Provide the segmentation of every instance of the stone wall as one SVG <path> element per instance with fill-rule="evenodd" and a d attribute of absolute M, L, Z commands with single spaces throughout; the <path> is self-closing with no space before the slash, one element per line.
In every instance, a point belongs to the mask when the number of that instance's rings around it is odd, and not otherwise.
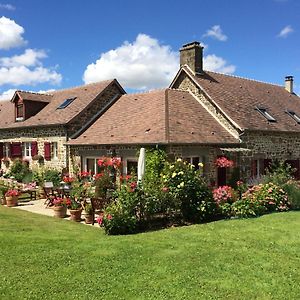
<path fill-rule="evenodd" d="M 251 161 L 254 159 L 259 159 L 286 160 L 300 160 L 300 133 L 291 133 L 277 132 L 247 131 L 241 136 L 242 140 L 242 147 L 252 150 L 248 152 L 241 153 L 241 165 L 245 172 L 245 177 L 249 179 L 251 172 Z"/>
<path fill-rule="evenodd" d="M 184 72 L 182 72 L 179 77 L 174 84 L 173 87 L 175 89 L 191 92 L 194 96 L 206 109 L 209 112 L 219 121 L 221 125 L 235 137 L 238 138 L 240 133 L 232 124 L 230 119 L 225 115 L 221 112 L 221 111 L 203 92 Z"/>
<path fill-rule="evenodd" d="M 51 168 L 60 169 L 65 168 L 67 164 L 66 149 L 65 144 L 67 140 L 66 135 L 66 130 L 61 126 L 54 127 L 50 127 L 28 128 L 18 128 L 11 130 L 0 130 L 0 142 L 4 143 L 21 142 L 21 143 L 28 142 L 32 142 L 36 141 L 38 146 L 38 154 L 44 156 L 44 142 L 57 142 L 58 152 L 57 158 L 52 159 L 48 161 L 44 159 L 44 166 Z M 31 158 L 29 162 L 30 167 L 37 167 L 39 164 Z M 8 168 L 2 163 L 2 167 L 5 171 Z"/>
<path fill-rule="evenodd" d="M 69 136 L 73 135 L 74 134 L 79 130 L 90 120 L 99 112 L 103 110 L 105 108 L 111 105 L 121 96 L 121 92 L 119 88 L 116 84 L 114 84 L 105 89 L 105 91 L 97 98 L 85 109 L 72 121 L 68 124 L 68 132 Z"/>

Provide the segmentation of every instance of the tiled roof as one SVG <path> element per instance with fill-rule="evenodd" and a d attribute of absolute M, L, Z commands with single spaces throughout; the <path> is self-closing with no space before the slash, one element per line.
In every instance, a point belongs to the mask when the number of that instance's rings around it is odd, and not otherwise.
<path fill-rule="evenodd" d="M 205 71 L 202 75 L 193 75 L 188 68 L 183 68 L 202 88 L 217 105 L 221 108 L 223 112 L 243 129 L 257 130 L 280 131 L 300 132 L 300 125 L 284 111 L 289 110 L 296 112 L 300 117 L 300 97 L 285 90 L 283 86 L 276 85 L 228 75 Z M 261 107 L 266 108 L 269 113 L 275 118 L 277 122 L 269 122 L 254 108 Z"/>
<path fill-rule="evenodd" d="M 14 111 L 14 105 L 10 100 L 6 100 L 4 101 L 0 101 L 0 128 L 4 128 L 11 124 L 15 121 L 14 118 L 15 118 Z"/>
<path fill-rule="evenodd" d="M 104 81 L 81 86 L 52 92 L 51 101 L 40 112 L 28 119 L 22 122 L 15 122 L 14 120 L 13 103 L 7 104 L 11 112 L 12 117 L 8 117 L 6 122 L 1 122 L 1 129 L 34 126 L 41 126 L 65 124 L 71 120 L 85 108 L 101 93 L 111 84 L 117 81 L 114 80 Z M 57 109 L 58 106 L 64 102 L 64 100 L 72 97 L 77 97 L 74 101 L 64 109 Z M 0 111 L 0 119 L 5 118 L 7 113 L 4 111 Z M 22 92 L 22 95 L 28 96 L 30 94 L 32 96 L 37 94 Z M 41 97 L 45 96 L 43 93 Z"/>
<path fill-rule="evenodd" d="M 20 96 L 23 100 L 32 101 L 44 102 L 49 103 L 53 97 L 53 95 L 49 94 L 36 93 L 24 91 L 16 91 L 16 94 Z"/>
<path fill-rule="evenodd" d="M 160 143 L 164 144 L 169 143 L 193 143 L 197 144 L 238 143 L 238 141 L 221 126 L 188 92 L 184 92 L 167 89 L 145 93 L 124 95 L 111 107 L 90 127 L 80 136 L 76 139 L 70 141 L 69 144 L 78 145 L 93 144 L 153 144 Z"/>

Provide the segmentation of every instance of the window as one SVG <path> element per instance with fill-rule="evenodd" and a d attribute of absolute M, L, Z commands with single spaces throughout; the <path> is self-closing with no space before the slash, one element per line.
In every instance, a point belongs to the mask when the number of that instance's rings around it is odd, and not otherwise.
<path fill-rule="evenodd" d="M 52 159 L 54 159 L 58 158 L 58 146 L 57 142 L 52 142 L 51 145 L 51 155 Z"/>
<path fill-rule="evenodd" d="M 73 97 L 71 98 L 65 99 L 63 103 L 59 105 L 57 109 L 63 109 L 70 105 L 76 98 L 77 97 Z"/>
<path fill-rule="evenodd" d="M 199 165 L 201 162 L 204 166 L 205 157 L 200 157 L 197 156 L 193 157 L 184 157 L 183 159 L 184 161 L 193 165 L 194 165 L 196 170 L 197 170 L 201 167 Z"/>
<path fill-rule="evenodd" d="M 127 159 L 126 162 L 125 174 L 129 174 L 133 173 L 137 174 L 138 164 L 137 160 L 135 159 Z"/>
<path fill-rule="evenodd" d="M 23 143 L 23 156 L 26 157 L 31 157 L 31 142 L 27 142 Z"/>
<path fill-rule="evenodd" d="M 83 162 L 84 162 L 84 171 L 91 172 L 91 174 L 95 174 L 100 173 L 100 168 L 97 163 L 97 162 L 99 158 L 93 157 L 86 157 Z"/>
<path fill-rule="evenodd" d="M 258 107 L 256 107 L 256 110 L 261 114 L 270 122 L 276 122 L 276 119 L 268 112 L 266 108 Z"/>
<path fill-rule="evenodd" d="M 24 118 L 24 108 L 23 104 L 19 104 L 21 105 L 17 105 L 16 108 L 16 121 L 22 121 Z"/>
<path fill-rule="evenodd" d="M 291 111 L 287 110 L 286 113 L 290 116 L 299 124 L 300 124 L 300 117 L 293 111 Z"/>

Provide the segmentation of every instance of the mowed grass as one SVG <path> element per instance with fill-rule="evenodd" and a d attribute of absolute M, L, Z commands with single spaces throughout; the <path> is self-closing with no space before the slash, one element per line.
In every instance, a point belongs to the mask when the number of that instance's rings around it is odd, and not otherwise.
<path fill-rule="evenodd" d="M 106 236 L 101 229 L 30 213 L 11 208 L 0 207 L 0 299 L 7 299 L 300 299 L 300 212 L 294 212 L 273 214 L 254 219 L 221 221 L 211 223 L 125 236 Z"/>

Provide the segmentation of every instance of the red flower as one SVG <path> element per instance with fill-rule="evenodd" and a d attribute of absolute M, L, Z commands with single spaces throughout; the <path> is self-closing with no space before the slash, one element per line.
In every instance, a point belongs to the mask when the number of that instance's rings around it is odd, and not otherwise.
<path fill-rule="evenodd" d="M 98 222 L 99 226 L 101 226 L 103 222 L 103 217 L 99 216 L 97 219 L 97 224 Z"/>
<path fill-rule="evenodd" d="M 108 220 L 112 220 L 112 215 L 110 214 L 108 214 L 107 217 Z"/>
<path fill-rule="evenodd" d="M 224 168 L 228 168 L 233 166 L 233 161 L 228 159 L 225 157 L 220 157 L 216 159 L 215 163 L 216 167 Z"/>
<path fill-rule="evenodd" d="M 94 179 L 96 180 L 100 178 L 104 175 L 103 173 L 99 173 L 94 175 Z"/>
<path fill-rule="evenodd" d="M 63 181 L 66 183 L 72 183 L 74 180 L 74 178 L 67 175 L 68 176 L 64 176 L 63 179 Z"/>
<path fill-rule="evenodd" d="M 163 187 L 162 190 L 164 192 L 168 192 L 169 190 L 169 188 L 167 187 Z"/>

